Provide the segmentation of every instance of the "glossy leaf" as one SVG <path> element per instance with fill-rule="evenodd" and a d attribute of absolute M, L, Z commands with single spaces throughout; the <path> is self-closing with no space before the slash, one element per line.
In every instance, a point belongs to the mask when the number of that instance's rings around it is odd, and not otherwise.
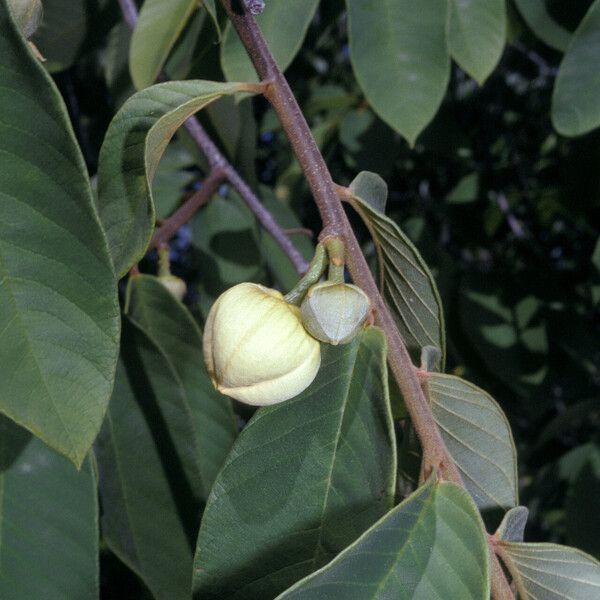
<path fill-rule="evenodd" d="M 111 550 L 142 579 L 155 598 L 173 600 L 189 598 L 192 567 L 192 549 L 189 536 L 197 530 L 200 507 L 196 490 L 197 467 L 189 465 L 195 460 L 193 434 L 183 392 L 168 363 L 160 351 L 142 331 L 125 322 L 121 358 L 118 365 L 114 391 L 104 425 L 96 443 L 102 511 L 103 538 Z"/>
<path fill-rule="evenodd" d="M 131 39 L 129 58 L 130 72 L 136 89 L 142 89 L 153 84 L 157 78 L 169 54 L 194 11 L 198 6 L 198 0 L 171 0 L 167 3 L 163 0 L 145 0 L 139 14 L 139 19 Z"/>
<path fill-rule="evenodd" d="M 588 555 L 576 549 L 554 544 L 501 543 L 501 556 L 516 583 L 520 599 L 525 600 L 596 600 L 600 594 L 600 563 Z"/>
<path fill-rule="evenodd" d="M 170 294 L 157 278 L 142 275 L 132 279 L 130 283 L 128 314 L 134 323 L 138 325 L 163 354 L 184 396 L 185 408 L 195 439 L 181 444 L 195 444 L 195 448 L 188 449 L 196 458 L 202 499 L 206 500 L 212 484 L 230 449 L 236 434 L 235 423 L 230 400 L 216 391 L 211 383 L 205 368 L 202 350 L 202 337 L 198 327 L 187 309 Z"/>
<path fill-rule="evenodd" d="M 289 66 L 302 45 L 306 32 L 318 5 L 318 0 L 270 0 L 262 13 L 256 16 L 256 20 L 279 67 L 283 71 Z M 245 50 L 232 26 L 229 22 L 225 29 L 221 46 L 221 65 L 227 81 L 248 81 L 257 82 L 258 78 Z"/>
<path fill-rule="evenodd" d="M 87 31 L 87 13 L 88 9 L 86 0 L 43 0 L 42 18 L 38 28 L 31 39 L 46 61 L 43 66 L 51 72 L 60 71 L 69 68 L 74 62 L 85 39 Z"/>
<path fill-rule="evenodd" d="M 98 172 L 98 210 L 107 235 L 116 272 L 120 276 L 124 275 L 130 267 L 142 257 L 147 247 L 154 227 L 155 213 L 151 190 L 151 184 L 161 157 L 174 133 L 187 118 L 221 96 L 235 93 L 241 89 L 240 84 L 202 81 L 183 81 L 158 84 L 143 90 L 128 99 L 113 119 L 106 134 L 100 153 Z"/>
<path fill-rule="evenodd" d="M 574 33 L 559 69 L 552 98 L 552 123 L 559 133 L 569 136 L 582 135 L 600 126 L 600 74 L 597 68 L 597 57 L 600 52 L 600 0 L 595 0 Z"/>
<path fill-rule="evenodd" d="M 518 504 L 518 492 L 516 451 L 509 424 L 503 412 L 494 400 L 485 392 L 476 386 L 455 376 L 433 373 L 428 376 L 427 380 L 434 417 L 439 426 L 445 442 L 462 475 L 466 487 L 480 509 L 495 508 L 510 508 Z"/>
<path fill-rule="evenodd" d="M 4 600 L 18 600 L 38 598 L 46 600 L 63 600 L 67 598 L 95 600 L 99 593 L 98 552 L 98 510 L 95 479 L 90 459 L 86 460 L 79 471 L 67 460 L 0 414 L 0 597 Z"/>
<path fill-rule="evenodd" d="M 451 56 L 461 67 L 465 71 L 481 85 L 497 65 L 503 51 L 506 34 L 506 7 L 505 0 L 450 0 L 449 9 L 448 34 L 448 41 Z"/>
<path fill-rule="evenodd" d="M 447 0 L 431 0 L 427 2 L 415 2 L 411 0 L 346 0 L 348 10 L 350 51 L 352 64 L 357 80 L 373 109 L 380 117 L 413 145 L 418 135 L 432 119 L 439 107 L 445 92 L 450 76 L 450 59 L 446 39 L 446 28 L 448 5 Z"/>
<path fill-rule="evenodd" d="M 6 5 L 0 4 L 0 68 L 2 72 L 0 91 L 0 154 L 2 161 L 0 172 L 0 382 L 0 410 L 80 466 L 100 428 L 111 392 L 118 349 L 119 323 L 116 283 L 105 240 L 94 207 L 87 173 L 61 98 L 52 81 L 9 21 Z"/>
<path fill-rule="evenodd" d="M 564 52 L 567 48 L 571 37 L 571 33 L 554 20 L 549 13 L 546 4 L 546 0 L 514 0 L 522 17 L 537 37 L 545 43 L 555 49 Z"/>
<path fill-rule="evenodd" d="M 442 366 L 445 359 L 445 337 L 442 306 L 435 282 L 424 260 L 409 239 L 393 221 L 380 212 L 379 207 L 384 206 L 387 193 L 387 185 L 375 174 L 363 172 L 356 177 L 349 187 L 353 200 L 363 219 L 369 224 L 381 250 L 383 261 L 385 299 L 392 312 L 401 334 L 417 359 L 423 346 L 434 345 L 442 351 Z M 376 186 L 375 178 L 380 181 Z"/>
<path fill-rule="evenodd" d="M 384 336 L 381 330 L 371 327 L 347 346 L 323 346 L 321 369 L 312 385 L 295 399 L 259 410 L 240 435 L 215 483 L 205 511 L 198 539 L 194 568 L 194 597 L 202 600 L 240 598 L 262 600 L 273 597 L 297 580 L 323 565 L 357 537 L 392 506 L 395 481 L 395 443 L 388 399 Z"/>
<path fill-rule="evenodd" d="M 489 560 L 483 525 L 477 510 L 464 490 L 452 483 L 436 483 L 431 480 L 390 512 L 325 567 L 301 581 L 279 596 L 277 600 L 328 600 L 332 599 L 357 600 L 373 599 L 428 600 L 435 598 L 469 600 L 489 600 Z"/>

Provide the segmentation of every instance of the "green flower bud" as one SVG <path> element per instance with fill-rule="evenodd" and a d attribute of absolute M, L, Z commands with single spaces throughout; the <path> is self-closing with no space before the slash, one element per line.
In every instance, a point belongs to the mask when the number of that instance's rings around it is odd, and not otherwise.
<path fill-rule="evenodd" d="M 321 341 L 334 345 L 348 343 L 355 337 L 360 330 L 368 315 L 370 307 L 370 301 L 367 295 L 357 286 L 343 283 L 323 282 L 312 286 L 309 290 L 301 305 L 301 315 L 305 327 L 310 334 Z"/>
<path fill-rule="evenodd" d="M 302 324 L 298 307 L 288 304 L 280 292 L 254 283 L 242 283 L 231 288 L 221 295 L 212 306 L 205 325 L 203 348 L 206 367 L 213 383 L 219 391 L 240 401 L 254 405 L 266 405 L 278 403 L 298 395 L 312 383 L 320 367 L 320 344 L 307 333 Z"/>
<path fill-rule="evenodd" d="M 186 293 L 187 289 L 185 281 L 173 275 L 162 275 L 157 278 L 163 286 L 177 299 L 180 301 L 182 301 Z"/>

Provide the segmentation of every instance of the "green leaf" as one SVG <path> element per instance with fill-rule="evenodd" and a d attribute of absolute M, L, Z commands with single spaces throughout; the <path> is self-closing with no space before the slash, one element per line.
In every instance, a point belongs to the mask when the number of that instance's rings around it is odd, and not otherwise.
<path fill-rule="evenodd" d="M 306 32 L 318 6 L 318 0 L 269 0 L 263 12 L 256 16 L 256 20 L 279 67 L 283 72 L 289 66 L 302 45 Z M 245 49 L 241 43 L 237 34 L 228 21 L 224 32 L 221 47 L 221 65 L 227 81 L 246 81 L 257 82 L 258 78 Z"/>
<path fill-rule="evenodd" d="M 39 27 L 31 39 L 46 60 L 44 66 L 48 71 L 53 72 L 64 70 L 72 66 L 78 54 L 87 32 L 86 0 L 43 0 L 42 20 Z"/>
<path fill-rule="evenodd" d="M 600 126 L 600 75 L 598 71 L 596 58 L 600 52 L 600 0 L 595 0 L 574 33 L 560 66 L 554 88 L 552 100 L 552 122 L 558 132 L 567 136 L 575 136 L 584 134 Z"/>
<path fill-rule="evenodd" d="M 170 0 L 166 2 L 162 0 L 145 0 L 139 14 L 139 19 L 131 39 L 129 58 L 130 72 L 136 89 L 142 89 L 153 84 L 157 78 L 166 61 L 169 54 L 194 11 L 198 6 L 198 0 Z"/>
<path fill-rule="evenodd" d="M 325 567 L 307 577 L 279 596 L 277 600 L 328 600 L 332 599 L 357 600 L 383 600 L 393 598 L 399 600 L 430 600 L 434 599 L 489 600 L 489 555 L 482 522 L 477 510 L 464 490 L 452 483 L 436 483 L 432 479 L 390 512 Z"/>
<path fill-rule="evenodd" d="M 444 96 L 450 75 L 450 58 L 446 41 L 446 28 L 448 5 L 447 0 L 430 0 L 426 2 L 415 2 L 411 0 L 346 0 L 348 11 L 348 25 L 352 66 L 359 84 L 375 112 L 388 124 L 406 138 L 410 145 L 414 145 L 416 138 L 435 115 Z"/>
<path fill-rule="evenodd" d="M 0 379 L 0 410 L 80 466 L 100 428 L 111 392 L 118 349 L 119 323 L 116 283 L 105 240 L 94 208 L 87 172 L 59 94 L 50 78 L 30 52 L 8 16 L 6 5 L 3 0 L 0 4 L 0 68 L 2 72 L 0 91 L 0 155 L 3 159 L 0 174 Z"/>
<path fill-rule="evenodd" d="M 519 597 L 523 600 L 596 600 L 600 594 L 600 563 L 579 550 L 554 544 L 510 543 L 499 543 L 500 555 L 508 568 L 517 586 Z"/>
<path fill-rule="evenodd" d="M 380 247 L 383 260 L 385 298 L 404 339 L 416 359 L 420 356 L 421 348 L 428 345 L 434 345 L 442 351 L 442 367 L 445 360 L 445 336 L 442 305 L 435 282 L 426 264 L 415 247 L 395 223 L 381 212 L 378 207 L 384 206 L 388 190 L 385 182 L 372 173 L 368 178 L 361 172 L 350 185 L 349 189 L 353 196 L 353 201 L 362 218 L 369 224 L 375 237 L 375 243 Z M 379 179 L 379 186 L 374 182 L 374 178 Z"/>
<path fill-rule="evenodd" d="M 538 38 L 551 47 L 563 52 L 567 49 L 571 37 L 571 33 L 555 21 L 549 13 L 546 4 L 546 0 L 514 0 L 521 15 L 527 24 Z"/>
<path fill-rule="evenodd" d="M 261 233 L 261 249 L 269 270 L 280 288 L 287 291 L 293 288 L 298 281 L 299 277 L 294 267 L 287 256 L 267 231 L 262 228 Z M 282 227 L 286 229 L 300 228 L 304 227 L 294 212 L 287 204 L 277 198 L 270 188 L 263 186 L 261 190 L 261 196 L 264 205 Z M 310 237 L 302 233 L 297 233 L 292 237 L 294 244 L 306 260 L 310 261 L 314 253 L 314 244 Z"/>
<path fill-rule="evenodd" d="M 455 376 L 433 373 L 427 377 L 427 381 L 433 413 L 449 451 L 461 473 L 466 487 L 481 510 L 491 508 L 510 508 L 518 504 L 518 492 L 516 451 L 510 427 L 504 414 L 492 397 L 478 387 Z"/>
<path fill-rule="evenodd" d="M 185 81 L 158 84 L 143 90 L 128 99 L 113 119 L 106 134 L 100 153 L 98 172 L 98 208 L 109 242 L 109 246 L 117 274 L 122 277 L 133 264 L 144 255 L 154 227 L 155 213 L 151 190 L 151 184 L 161 157 L 175 131 L 188 117 L 223 95 L 233 94 L 244 89 L 243 84 L 202 81 Z"/>
<path fill-rule="evenodd" d="M 216 391 L 211 383 L 205 368 L 202 350 L 202 337 L 197 325 L 187 309 L 169 293 L 156 277 L 140 275 L 130 281 L 128 314 L 133 322 L 138 325 L 163 354 L 182 392 L 189 421 L 193 431 L 195 448 L 193 454 L 197 457 L 198 483 L 202 491 L 202 500 L 206 499 L 216 477 L 234 441 L 236 429 L 230 400 Z"/>
<path fill-rule="evenodd" d="M 496 535 L 501 539 L 508 542 L 522 542 L 524 538 L 524 532 L 527 522 L 529 514 L 529 509 L 523 506 L 518 506 L 512 508 L 506 512 L 498 529 Z"/>
<path fill-rule="evenodd" d="M 189 598 L 192 567 L 192 548 L 189 534 L 197 531 L 200 507 L 196 491 L 191 488 L 197 485 L 197 468 L 190 468 L 189 463 L 196 460 L 193 434 L 183 392 L 168 363 L 160 351 L 144 333 L 125 321 L 121 358 L 118 365 L 114 391 L 104 425 L 96 443 L 102 511 L 101 525 L 104 539 L 111 550 L 142 579 L 155 598 L 174 600 Z"/>
<path fill-rule="evenodd" d="M 263 261 L 260 248 L 260 235 L 254 214 L 234 191 L 231 189 L 227 198 L 215 194 L 206 205 L 200 209 L 190 222 L 194 247 L 200 251 L 199 262 L 202 276 L 201 285 L 201 301 L 206 310 L 215 298 L 232 285 L 245 281 L 261 281 Z"/>
<path fill-rule="evenodd" d="M 194 158 L 179 140 L 170 142 L 157 168 L 155 177 L 152 183 L 152 193 L 156 209 L 156 213 L 159 218 L 167 218 L 178 206 L 182 198 L 184 188 L 190 185 L 196 177 L 190 168 L 194 166 Z"/>
<path fill-rule="evenodd" d="M 454 188 L 450 192 L 445 201 L 450 204 L 464 204 L 473 202 L 477 199 L 479 191 L 479 176 L 477 172 L 473 172 L 461 178 Z"/>
<path fill-rule="evenodd" d="M 506 35 L 506 7 L 505 0 L 450 0 L 448 30 L 448 42 L 451 55 L 461 68 L 480 84 L 484 82 L 497 65 L 504 47 Z"/>
<path fill-rule="evenodd" d="M 99 596 L 98 550 L 98 510 L 95 479 L 90 459 L 85 461 L 80 471 L 76 470 L 70 462 L 0 414 L 0 597 L 4 600 L 22 600 L 26 599 L 63 600 L 67 598 L 93 600 Z"/>
<path fill-rule="evenodd" d="M 323 565 L 357 537 L 392 506 L 395 481 L 395 442 L 388 400 L 384 334 L 380 329 L 370 328 L 348 345 L 323 347 L 322 365 L 315 381 L 303 394 L 289 401 L 259 410 L 240 435 L 215 483 L 205 511 L 197 543 L 194 573 L 194 596 L 203 600 L 238 598 L 262 600 L 273 597 L 297 580 Z"/>

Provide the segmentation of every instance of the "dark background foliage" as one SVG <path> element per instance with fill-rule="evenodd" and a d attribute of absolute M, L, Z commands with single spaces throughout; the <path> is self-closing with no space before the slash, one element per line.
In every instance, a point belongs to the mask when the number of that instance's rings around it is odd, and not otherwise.
<path fill-rule="evenodd" d="M 511 9 L 508 42 L 499 66 L 481 88 L 454 64 L 450 86 L 438 114 L 412 148 L 373 113 L 354 80 L 349 64 L 344 3 L 338 0 L 323 3 L 287 75 L 320 144 L 335 181 L 347 185 L 360 169 L 378 172 L 389 184 L 388 212 L 412 238 L 436 275 L 446 312 L 449 352 L 448 371 L 468 378 L 490 392 L 507 412 L 519 449 L 521 501 L 532 510 L 527 532 L 533 540 L 569 543 L 600 557 L 600 522 L 594 505 L 600 489 L 600 307 L 600 169 L 600 133 L 594 132 L 577 139 L 565 139 L 554 131 L 549 117 L 552 89 L 562 55 L 536 39 Z M 129 92 L 126 68 L 118 66 L 114 28 L 121 19 L 115 2 L 90 2 L 82 39 L 73 64 L 53 74 L 64 97 L 90 172 L 95 173 L 101 141 L 113 113 Z M 264 100 L 244 100 L 245 140 L 232 149 L 226 127 L 218 127 L 218 115 L 205 123 L 253 185 L 268 185 L 297 212 L 304 226 L 319 232 L 319 219 L 287 141 Z M 231 231 L 216 231 L 207 246 L 200 216 L 180 234 L 173 246 L 173 269 L 191 284 L 186 300 L 202 320 L 207 300 L 238 277 L 272 282 L 273 271 L 267 264 L 255 224 L 240 217 L 245 249 L 242 257 L 227 257 Z M 181 146 L 163 180 L 170 197 L 157 193 L 158 206 L 177 203 L 201 181 L 203 171 L 181 137 L 175 142 Z M 192 77 L 222 79 L 212 25 L 204 23 L 190 71 Z M 568 29 L 574 29 L 590 2 L 548 3 L 555 19 Z M 139 593 L 134 579 L 107 553 L 102 580 L 119 578 L 124 598 Z M 215 260 L 238 260 L 232 281 L 214 281 Z M 141 268 L 154 270 L 155 257 L 148 257 Z M 367 252 L 374 252 L 365 231 L 361 231 Z"/>

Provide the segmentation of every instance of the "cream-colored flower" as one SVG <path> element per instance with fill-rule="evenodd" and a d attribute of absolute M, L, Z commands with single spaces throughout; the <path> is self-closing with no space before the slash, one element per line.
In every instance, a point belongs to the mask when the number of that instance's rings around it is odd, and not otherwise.
<path fill-rule="evenodd" d="M 370 301 L 365 292 L 355 285 L 340 283 L 325 282 L 313 285 L 309 290 L 301 305 L 301 315 L 305 327 L 310 334 L 321 341 L 335 345 L 348 343 L 355 337 L 362 327 L 368 315 L 370 307 Z"/>
<path fill-rule="evenodd" d="M 246 403 L 256 405 L 266 405 L 278 403 L 298 395 L 312 383 L 320 367 L 320 345 L 303 327 L 298 308 L 287 303 L 280 292 L 254 283 L 241 283 L 229 289 L 218 298 L 210 310 L 205 327 L 203 347 L 206 366 L 213 383 L 220 392 Z"/>

